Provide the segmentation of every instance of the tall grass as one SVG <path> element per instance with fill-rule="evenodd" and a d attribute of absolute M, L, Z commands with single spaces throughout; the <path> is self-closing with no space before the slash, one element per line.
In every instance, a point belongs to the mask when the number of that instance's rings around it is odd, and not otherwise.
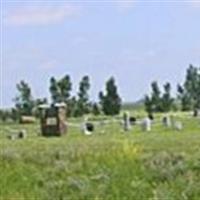
<path fill-rule="evenodd" d="M 148 133 L 141 132 L 140 127 L 134 127 L 129 133 L 123 133 L 122 129 L 119 124 L 114 123 L 112 124 L 98 127 L 94 135 L 88 136 L 83 136 L 78 128 L 71 128 L 66 136 L 59 138 L 43 138 L 38 136 L 39 130 L 39 125 L 31 125 L 23 126 L 11 124 L 7 125 L 1 125 L 0 132 L 0 156 L 1 160 L 0 165 L 0 199 L 4 200 L 46 200 L 107 199 L 125 199 L 144 200 L 148 199 L 171 200 L 200 200 L 200 121 L 194 119 L 180 116 L 184 126 L 184 130 L 180 132 L 165 128 L 160 124 L 155 124 L 152 131 Z M 22 140 L 10 141 L 6 138 L 10 130 L 22 129 L 21 128 L 28 130 L 28 139 Z"/>

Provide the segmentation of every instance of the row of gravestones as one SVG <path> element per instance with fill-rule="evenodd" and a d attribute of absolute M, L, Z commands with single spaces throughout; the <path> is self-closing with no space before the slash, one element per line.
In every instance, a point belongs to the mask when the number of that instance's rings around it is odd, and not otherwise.
<path fill-rule="evenodd" d="M 162 124 L 167 128 L 173 128 L 173 129 L 181 131 L 183 128 L 182 122 L 178 121 L 175 120 L 173 116 L 167 116 L 169 115 L 165 116 L 164 116 L 162 120 Z M 141 126 L 142 131 L 146 131 L 147 132 L 151 131 L 152 127 L 152 124 L 155 123 L 152 115 L 149 116 L 145 118 L 141 121 L 139 123 Z M 131 129 L 133 124 L 128 112 L 126 114 L 125 112 L 123 119 L 124 131 L 127 131 Z M 135 118 L 134 124 L 136 124 L 136 120 Z"/>
<path fill-rule="evenodd" d="M 12 131 L 11 133 L 8 137 L 8 139 L 12 140 L 23 139 L 27 138 L 27 131 L 23 129 L 23 130 L 16 131 Z"/>
<path fill-rule="evenodd" d="M 141 121 L 136 121 L 138 120 L 134 117 L 130 117 L 128 112 L 126 112 L 125 114 L 124 112 L 123 120 L 121 124 L 123 127 L 124 132 L 130 131 L 134 125 L 138 125 L 137 124 L 141 126 L 141 130 L 144 132 L 150 132 L 152 129 L 152 125 L 155 124 L 153 116 L 149 116 L 145 118 Z M 175 120 L 173 116 L 164 116 L 162 120 L 162 122 L 163 126 L 167 128 L 171 128 L 175 130 L 180 131 L 183 129 L 183 125 L 182 122 L 178 121 Z M 95 128 L 94 124 L 85 120 L 81 128 L 82 132 L 86 135 L 90 135 L 94 132 Z"/>
<path fill-rule="evenodd" d="M 123 127 L 123 130 L 126 132 L 131 130 L 133 126 L 138 124 L 141 126 L 141 130 L 144 132 L 150 132 L 152 129 L 152 125 L 155 124 L 153 117 L 154 116 L 149 116 L 138 122 L 136 118 L 134 117 L 130 117 L 129 113 L 127 112 L 125 112 L 123 118 L 123 122 L 121 123 Z M 164 116 L 162 120 L 162 124 L 167 128 L 172 128 L 176 130 L 181 131 L 183 128 L 183 126 L 181 122 L 179 121 L 175 121 L 174 117 L 172 116 Z M 94 123 L 88 122 L 87 118 L 86 120 L 85 118 L 84 122 L 81 127 L 81 131 L 86 135 L 90 135 L 94 132 L 95 128 Z M 27 133 L 26 130 L 21 130 L 10 134 L 8 137 L 11 140 L 21 139 L 25 139 L 27 137 Z"/>

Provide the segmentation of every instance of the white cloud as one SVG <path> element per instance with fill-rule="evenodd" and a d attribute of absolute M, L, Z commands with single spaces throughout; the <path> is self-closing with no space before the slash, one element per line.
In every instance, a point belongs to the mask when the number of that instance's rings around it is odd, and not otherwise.
<path fill-rule="evenodd" d="M 21 26 L 26 25 L 45 25 L 54 23 L 58 23 L 64 21 L 67 17 L 71 17 L 77 14 L 78 13 L 78 9 L 74 7 L 70 6 L 35 6 L 29 7 L 31 6 L 27 6 L 25 7 L 16 9 L 11 12 L 7 13 L 6 18 L 5 20 L 6 24 L 11 25 Z"/>

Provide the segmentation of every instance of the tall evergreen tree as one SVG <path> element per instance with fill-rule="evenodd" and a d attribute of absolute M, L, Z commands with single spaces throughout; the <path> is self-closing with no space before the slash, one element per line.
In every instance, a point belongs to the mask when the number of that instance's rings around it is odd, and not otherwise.
<path fill-rule="evenodd" d="M 76 114 L 78 116 L 83 116 L 81 115 L 85 114 L 89 113 L 90 109 L 89 95 L 90 83 L 89 76 L 84 76 L 80 82 L 79 85 L 78 100 L 77 99 Z"/>
<path fill-rule="evenodd" d="M 170 112 L 168 111 L 172 110 L 173 105 L 174 101 L 174 100 L 171 96 L 171 87 L 170 83 L 166 83 L 164 86 L 164 93 L 162 99 L 162 110 L 165 112 Z"/>
<path fill-rule="evenodd" d="M 60 99 L 61 101 L 66 103 L 67 104 L 69 100 L 70 96 L 70 93 L 72 89 L 72 85 L 70 76 L 68 75 L 64 76 L 59 82 L 58 80 L 58 85 L 60 93 Z"/>
<path fill-rule="evenodd" d="M 187 69 L 185 82 L 184 82 L 183 86 L 178 85 L 178 96 L 182 103 L 182 110 L 185 110 L 192 109 L 194 112 L 195 117 L 197 114 L 197 110 L 200 109 L 200 69 L 191 65 L 190 65 L 188 69 Z"/>
<path fill-rule="evenodd" d="M 191 99 L 192 105 L 194 112 L 195 113 L 197 109 L 200 109 L 200 69 L 191 65 L 190 65 L 187 71 L 186 78 L 184 85 L 184 87 L 186 91 L 190 97 Z"/>
<path fill-rule="evenodd" d="M 100 115 L 101 112 L 100 111 L 99 105 L 96 103 L 95 102 L 92 106 L 92 112 L 95 116 Z"/>
<path fill-rule="evenodd" d="M 184 88 L 180 85 L 178 85 L 177 88 L 178 95 L 178 99 L 180 102 L 181 106 L 181 110 L 184 111 L 190 111 L 192 108 L 191 98 L 190 98 L 189 94 L 187 94 Z"/>
<path fill-rule="evenodd" d="M 171 87 L 170 83 L 166 83 L 163 87 L 164 87 L 164 93 L 162 94 L 159 87 L 158 83 L 155 80 L 151 85 L 152 93 L 151 91 L 151 96 L 146 95 L 144 101 L 145 108 L 148 113 L 151 114 L 154 112 L 168 112 L 173 108 L 174 104 L 174 100 L 171 96 Z"/>
<path fill-rule="evenodd" d="M 52 103 L 56 103 L 61 101 L 61 98 L 60 89 L 58 85 L 57 80 L 53 77 L 51 77 L 50 82 L 50 86 L 49 90 L 51 94 Z"/>
<path fill-rule="evenodd" d="M 148 114 L 152 114 L 154 110 L 152 109 L 154 108 L 153 103 L 151 97 L 150 98 L 147 94 L 144 99 L 144 101 L 145 109 Z"/>
<path fill-rule="evenodd" d="M 155 81 L 154 83 L 153 81 L 151 85 L 152 89 L 152 99 L 151 99 L 153 106 L 153 111 L 157 112 L 161 112 L 163 111 L 162 106 L 161 91 L 160 91 L 158 83 Z"/>
<path fill-rule="evenodd" d="M 115 80 L 112 76 L 106 83 L 106 93 L 104 96 L 103 92 L 100 92 L 99 95 L 100 103 L 102 107 L 104 114 L 109 115 L 116 115 L 120 113 L 121 107 L 121 101 L 122 103 L 120 96 L 119 96 L 117 87 L 115 83 Z"/>
<path fill-rule="evenodd" d="M 72 106 L 74 103 L 73 99 L 70 98 L 72 88 L 72 84 L 71 79 L 69 75 L 65 75 L 62 79 L 58 80 L 56 80 L 53 76 L 50 80 L 50 88 L 49 88 L 51 95 L 52 103 L 64 102 L 67 106 L 67 115 L 70 116 L 73 112 L 74 105 L 72 108 Z"/>
<path fill-rule="evenodd" d="M 14 100 L 15 101 L 15 105 L 17 109 L 20 113 L 22 115 L 32 115 L 32 111 L 34 106 L 33 96 L 32 98 L 31 90 L 30 86 L 26 82 L 22 80 L 21 82 L 16 85 L 17 89 L 19 94 L 18 95 Z"/>

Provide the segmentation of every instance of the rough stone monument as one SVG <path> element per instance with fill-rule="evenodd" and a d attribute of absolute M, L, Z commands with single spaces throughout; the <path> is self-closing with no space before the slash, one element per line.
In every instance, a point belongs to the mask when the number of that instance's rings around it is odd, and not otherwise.
<path fill-rule="evenodd" d="M 52 104 L 51 106 L 44 104 L 46 105 L 41 105 L 39 106 L 41 113 L 41 117 L 40 115 L 41 121 L 41 132 L 43 136 L 59 136 L 63 135 L 67 132 L 66 115 L 66 104 L 64 103 L 55 103 L 57 104 Z"/>

